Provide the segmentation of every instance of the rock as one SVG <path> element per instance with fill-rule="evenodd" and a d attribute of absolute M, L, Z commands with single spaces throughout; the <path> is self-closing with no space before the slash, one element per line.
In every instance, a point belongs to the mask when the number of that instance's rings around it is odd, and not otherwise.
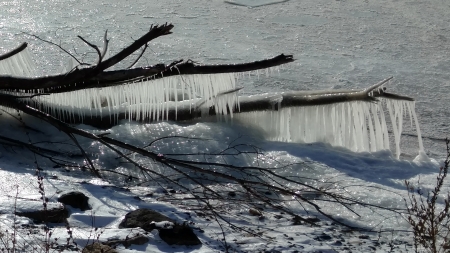
<path fill-rule="evenodd" d="M 250 210 L 249 208 L 249 211 L 250 215 L 255 216 L 260 216 L 262 215 L 260 211 L 256 209 L 251 208 Z"/>
<path fill-rule="evenodd" d="M 371 238 L 367 235 L 361 235 L 357 238 L 364 239 L 369 239 Z"/>
<path fill-rule="evenodd" d="M 178 245 L 200 245 L 201 243 L 199 239 L 188 225 L 176 223 L 174 220 L 168 217 L 150 209 L 138 209 L 131 212 L 126 215 L 123 221 L 119 224 L 119 228 L 131 228 L 140 227 L 146 231 L 150 232 L 154 229 L 158 230 L 160 238 L 168 244 L 171 245 L 175 244 Z M 174 224 L 167 228 L 158 226 L 154 223 L 159 223 L 166 221 Z"/>
<path fill-rule="evenodd" d="M 201 245 L 201 242 L 189 226 L 184 224 L 174 224 L 173 228 L 169 229 L 158 229 L 160 238 L 170 245 L 176 244 L 177 245 Z"/>
<path fill-rule="evenodd" d="M 327 241 L 332 239 L 332 237 L 330 235 L 323 233 L 314 239 L 317 239 L 315 240 L 322 241 Z"/>
<path fill-rule="evenodd" d="M 149 209 L 138 209 L 131 212 L 126 215 L 123 221 L 119 224 L 119 228 L 131 228 L 140 227 L 146 231 L 150 232 L 156 227 L 150 223 L 153 221 L 154 222 L 170 221 L 169 222 L 175 223 L 175 221 L 166 216 L 159 213 L 153 210 Z"/>
<path fill-rule="evenodd" d="M 92 210 L 88 202 L 89 198 L 84 194 L 81 192 L 70 192 L 59 196 L 58 201 L 66 205 L 70 205 L 74 208 L 78 208 L 82 211 L 88 210 Z"/>
<path fill-rule="evenodd" d="M 82 253 L 117 253 L 119 252 L 107 245 L 102 244 L 97 242 L 94 243 L 89 245 L 87 245 L 82 251 Z"/>
<path fill-rule="evenodd" d="M 55 208 L 47 210 L 40 210 L 21 212 L 16 212 L 16 215 L 26 217 L 34 220 L 40 223 L 42 222 L 61 223 L 66 221 L 66 220 L 69 216 L 68 210 L 63 206 L 59 208 Z"/>

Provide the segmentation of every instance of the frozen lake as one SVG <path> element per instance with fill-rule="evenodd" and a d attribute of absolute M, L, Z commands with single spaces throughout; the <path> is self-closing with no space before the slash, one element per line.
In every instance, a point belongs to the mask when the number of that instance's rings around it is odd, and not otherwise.
<path fill-rule="evenodd" d="M 240 79 L 236 86 L 243 86 L 242 95 L 294 90 L 350 89 L 370 86 L 390 76 L 395 78 L 387 85 L 388 91 L 416 98 L 416 110 L 422 132 L 425 152 L 431 158 L 442 161 L 445 153 L 444 139 L 450 133 L 450 101 L 447 97 L 450 85 L 450 1 L 368 1 L 346 0 L 329 1 L 321 0 L 291 1 L 273 0 L 232 0 L 228 1 L 210 0 L 127 1 L 123 0 L 98 2 L 81 0 L 34 1 L 17 0 L 0 2 L 0 55 L 24 42 L 28 42 L 38 69 L 43 74 L 59 73 L 69 61 L 69 57 L 56 48 L 24 33 L 33 34 L 61 45 L 87 62 L 96 62 L 96 53 L 77 38 L 77 34 L 98 45 L 102 45 L 104 32 L 108 30 L 112 55 L 145 33 L 152 24 L 174 23 L 173 34 L 151 41 L 149 49 L 138 65 L 167 64 L 180 59 L 187 59 L 206 64 L 247 62 L 271 57 L 281 53 L 294 55 L 296 61 L 281 68 L 280 73 L 268 77 Z M 208 146 L 199 146 L 191 150 L 220 150 L 224 144 L 241 135 L 250 136 L 244 139 L 268 151 L 268 155 L 289 162 L 312 161 L 314 169 L 303 171 L 309 175 L 326 180 L 336 177 L 349 187 L 363 183 L 386 187 L 399 195 L 382 194 L 356 188 L 351 192 L 387 206 L 403 201 L 399 196 L 404 193 L 404 180 L 422 180 L 426 188 L 433 184 L 437 168 L 436 164 L 416 164 L 409 162 L 417 155 L 418 149 L 416 133 L 406 128 L 402 140 L 402 160 L 394 159 L 389 152 L 357 153 L 321 144 L 312 145 L 264 141 L 252 129 L 208 122 L 197 124 L 180 124 L 164 123 L 152 125 L 125 124 L 112 128 L 111 135 L 141 144 L 165 134 L 174 134 L 217 139 Z M 123 216 L 125 210 L 136 207 L 116 204 L 117 213 L 111 214 L 101 204 L 104 197 L 119 202 L 123 200 L 103 192 L 92 196 L 99 215 L 116 218 Z M 0 168 L 10 171 L 18 164 L 27 168 L 32 166 L 32 160 L 21 161 L 18 156 L 2 151 L 4 155 L 0 160 Z M 181 152 L 190 149 L 189 143 L 169 140 L 160 147 L 159 152 Z M 96 161 L 103 169 L 116 164 L 110 163 L 111 155 L 106 154 Z M 5 135 L 12 134 L 5 126 L 0 132 Z M 382 218 L 376 218 L 370 225 L 384 222 Z M 362 220 L 370 220 L 370 214 L 364 213 Z M 44 139 L 45 135 L 38 134 L 32 138 Z M 72 188 L 68 186 L 57 185 L 62 189 Z M 127 61 L 118 67 L 128 66 Z M 93 151 L 99 147 L 92 144 Z"/>

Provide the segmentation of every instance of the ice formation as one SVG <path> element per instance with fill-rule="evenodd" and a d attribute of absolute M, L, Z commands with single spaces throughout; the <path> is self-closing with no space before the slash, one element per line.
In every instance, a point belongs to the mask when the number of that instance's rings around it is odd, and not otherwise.
<path fill-rule="evenodd" d="M 306 143 L 321 142 L 328 143 L 334 146 L 341 146 L 356 152 L 372 152 L 390 149 L 389 131 L 392 127 L 397 159 L 400 155 L 400 139 L 402 131 L 404 117 L 409 114 L 411 120 L 414 124 L 418 134 L 419 148 L 423 152 L 423 145 L 415 109 L 415 103 L 411 101 L 383 99 L 377 103 L 371 103 L 356 101 L 314 106 L 291 107 L 283 108 L 278 111 L 258 111 L 246 113 L 236 114 L 235 119 L 247 125 L 252 124 L 262 129 L 267 139 L 276 141 Z M 386 114 L 389 116 L 387 121 Z"/>
<path fill-rule="evenodd" d="M 110 115 L 110 119 L 114 120 L 120 113 L 124 113 L 130 118 L 138 120 L 167 120 L 170 106 L 174 105 L 176 110 L 178 102 L 185 101 L 196 101 L 190 105 L 207 112 L 210 106 L 214 106 L 216 113 L 224 115 L 232 113 L 237 103 L 237 92 L 231 92 L 236 91 L 236 79 L 233 73 L 222 73 L 224 74 L 172 76 L 160 79 L 154 79 L 150 78 L 119 86 L 89 89 L 57 94 L 37 96 L 32 99 L 40 109 L 68 122 L 73 121 L 75 117 L 79 117 L 78 121 L 85 117 L 103 115 Z M 33 64 L 29 53 L 26 49 L 14 56 L 0 62 L 0 74 L 31 77 L 35 76 Z"/>
<path fill-rule="evenodd" d="M 178 102 L 197 100 L 197 105 L 191 105 L 203 108 L 208 108 L 213 105 L 217 114 L 226 114 L 233 111 L 237 101 L 236 93 L 232 92 L 227 94 L 223 94 L 229 91 L 235 89 L 235 79 L 233 74 L 216 74 L 212 75 L 194 75 L 172 76 L 160 79 L 147 79 L 118 86 L 80 90 L 66 93 L 48 95 L 35 98 L 45 106 L 41 109 L 57 116 L 62 119 L 70 122 L 73 117 L 88 117 L 92 115 L 110 115 L 112 121 L 119 113 L 125 113 L 129 118 L 133 118 L 137 120 L 167 120 L 169 111 L 173 104 L 176 110 Z"/>
<path fill-rule="evenodd" d="M 27 77 L 31 77 L 36 76 L 35 66 L 30 55 L 29 51 L 26 49 L 21 52 L 13 56 L 0 61 L 0 75 L 7 75 Z"/>
<path fill-rule="evenodd" d="M 274 93 L 271 98 L 272 110 L 234 114 L 237 119 L 247 125 L 252 125 L 263 129 L 268 139 L 277 141 L 310 143 L 315 142 L 324 142 L 336 146 L 341 146 L 357 152 L 372 152 L 390 149 L 389 132 L 393 133 L 396 155 L 400 156 L 400 139 L 403 127 L 403 119 L 409 114 L 411 121 L 411 125 L 415 125 L 419 142 L 419 151 L 423 153 L 423 147 L 420 130 L 413 102 L 400 100 L 384 99 L 377 103 L 370 103 L 359 101 L 346 102 L 324 105 L 280 108 L 283 97 Z M 109 115 L 111 121 L 116 121 L 119 114 L 123 113 L 129 117 L 138 120 L 166 120 L 170 109 L 177 111 L 177 106 L 181 106 L 202 111 L 202 116 L 208 115 L 210 106 L 214 108 L 217 115 L 229 115 L 233 118 L 233 111 L 239 111 L 239 105 L 235 80 L 243 74 L 225 73 L 227 74 L 195 75 L 172 76 L 160 79 L 147 79 L 118 86 L 82 90 L 65 93 L 39 96 L 32 99 L 40 109 L 69 122 L 78 117 L 78 121 L 86 117 L 102 115 Z M 33 66 L 28 50 L 0 62 L 0 74 L 7 74 L 21 76 L 34 76 Z M 267 69 L 266 75 L 270 74 Z"/>

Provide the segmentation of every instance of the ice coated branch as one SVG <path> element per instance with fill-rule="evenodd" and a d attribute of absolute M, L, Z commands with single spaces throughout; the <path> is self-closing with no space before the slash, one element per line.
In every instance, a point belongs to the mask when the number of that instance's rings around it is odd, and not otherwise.
<path fill-rule="evenodd" d="M 65 74 L 34 78 L 25 78 L 9 76 L 0 76 L 0 90 L 11 92 L 25 92 L 23 96 L 0 94 L 2 98 L 0 104 L 17 109 L 18 104 L 26 104 L 38 108 L 47 108 L 53 107 L 44 100 L 33 100 L 37 90 L 42 94 L 62 93 L 93 88 L 98 88 L 121 85 L 126 83 L 139 82 L 148 79 L 156 79 L 179 75 L 235 73 L 253 71 L 278 66 L 294 61 L 293 55 L 281 54 L 269 59 L 236 64 L 200 65 L 190 60 L 186 61 L 181 60 L 175 61 L 170 64 L 159 64 L 140 68 L 106 71 L 110 67 L 120 62 L 141 48 L 145 51 L 150 41 L 159 37 L 170 34 L 174 25 L 166 24 L 159 26 L 151 26 L 148 32 L 115 55 L 108 59 L 104 59 L 105 51 L 108 45 L 107 32 L 104 36 L 103 53 L 98 47 L 79 36 L 85 43 L 96 50 L 99 57 L 98 63 L 94 66 L 75 70 Z M 239 108 L 226 108 L 227 113 L 236 113 L 256 111 L 277 110 L 288 107 L 320 105 L 352 101 L 365 101 L 374 102 L 380 97 L 403 100 L 414 100 L 411 98 L 389 93 L 379 88 L 392 78 L 388 78 L 365 89 L 353 90 L 297 91 L 239 97 Z M 215 105 L 207 107 L 203 104 L 205 99 L 209 101 L 239 90 L 234 87 L 212 97 L 198 98 L 194 95 L 189 101 L 172 102 L 166 99 L 164 106 L 165 112 L 149 118 L 140 113 L 132 114 L 126 110 L 116 112 L 115 121 L 111 122 L 111 115 L 98 114 L 87 117 L 76 114 L 81 112 L 72 112 L 70 123 L 84 123 L 103 128 L 113 126 L 119 119 L 130 119 L 142 121 L 173 120 L 189 120 L 201 117 L 205 115 L 215 115 L 218 111 Z M 27 46 L 25 44 L 4 55 L 0 59 L 5 59 L 19 53 Z M 100 102 L 94 106 L 101 111 Z M 56 111 L 52 109 L 52 115 L 56 117 Z M 12 103 L 16 99 L 19 103 Z M 107 102 L 111 106 L 117 106 Z"/>
<path fill-rule="evenodd" d="M 115 55 L 108 59 L 101 61 L 95 66 L 76 70 L 68 73 L 52 76 L 33 78 L 21 78 L 9 76 L 0 76 L 0 90 L 20 91 L 35 90 L 42 90 L 48 93 L 59 87 L 65 87 L 78 86 L 72 90 L 86 89 L 82 85 L 85 81 L 89 81 L 99 75 L 105 70 L 113 66 L 127 57 L 152 40 L 165 35 L 171 34 L 172 24 L 165 24 L 160 26 L 152 26 L 149 32 Z M 12 51 L 14 54 L 18 53 L 17 49 Z M 6 55 L 12 56 L 11 52 Z"/>
<path fill-rule="evenodd" d="M 21 44 L 21 45 L 14 49 L 9 52 L 6 53 L 2 55 L 0 55 L 0 61 L 3 60 L 4 60 L 13 56 L 19 53 L 25 49 L 27 47 L 27 43 L 25 42 Z"/>
<path fill-rule="evenodd" d="M 35 78 L 23 78 L 8 76 L 0 76 L 0 89 L 13 89 L 11 84 L 16 84 L 15 89 L 21 86 L 20 90 L 31 90 L 42 89 L 47 93 L 59 93 L 91 88 L 97 88 L 120 85 L 121 84 L 150 77 L 156 79 L 176 75 L 203 74 L 207 74 L 230 73 L 251 71 L 273 67 L 285 64 L 294 61 L 293 55 L 288 55 L 281 54 L 275 57 L 263 60 L 245 63 L 235 64 L 200 65 L 190 61 L 179 61 L 175 64 L 159 64 L 139 68 L 111 71 L 107 71 L 101 72 L 96 75 L 83 79 L 81 83 L 77 83 L 77 85 L 70 85 L 71 82 L 64 80 L 71 77 L 63 75 Z M 62 80 L 62 83 L 58 83 L 57 80 Z M 85 71 L 84 69 L 75 72 Z"/>
<path fill-rule="evenodd" d="M 95 49 L 99 55 L 99 63 L 95 66 L 76 70 L 72 72 L 53 76 L 49 76 L 34 78 L 27 78 L 8 76 L 0 76 L 0 90 L 19 91 L 29 91 L 40 90 L 46 93 L 58 93 L 93 88 L 113 86 L 119 85 L 128 82 L 150 77 L 156 79 L 176 75 L 203 74 L 212 74 L 242 72 L 258 70 L 277 66 L 294 61 L 293 56 L 281 54 L 275 57 L 268 59 L 246 63 L 234 64 L 202 65 L 189 61 L 180 60 L 168 65 L 160 64 L 138 68 L 113 71 L 103 71 L 123 60 L 142 47 L 146 47 L 148 42 L 160 36 L 170 34 L 173 27 L 171 24 L 160 26 L 152 26 L 149 32 L 114 56 L 106 60 L 103 60 L 103 53 L 94 45 L 81 38 L 86 43 Z M 26 44 L 22 47 L 14 50 L 5 55 L 9 57 L 23 50 Z M 105 45 L 104 47 L 108 45 L 108 41 L 105 35 Z"/>
<path fill-rule="evenodd" d="M 277 111 L 287 107 L 311 106 L 354 101 L 376 102 L 380 98 L 385 98 L 401 100 L 413 101 L 413 98 L 407 97 L 385 92 L 385 89 L 379 89 L 377 85 L 375 91 L 369 88 L 353 90 L 329 90 L 307 91 L 293 91 L 278 93 L 270 93 L 248 96 L 239 96 L 239 108 L 233 108 L 233 114 L 248 112 L 265 111 Z M 74 112 L 70 123 L 81 123 L 94 126 L 98 128 L 107 129 L 117 124 L 119 120 L 126 119 L 136 120 L 142 122 L 150 122 L 163 120 L 182 121 L 197 119 L 205 116 L 205 109 L 198 105 L 201 99 L 195 99 L 190 101 L 180 101 L 175 106 L 175 102 L 168 102 L 165 106 L 167 109 L 167 113 L 163 113 L 157 118 L 144 117 L 144 115 L 129 114 L 127 110 L 112 116 L 115 120 L 111 120 L 111 115 L 107 114 L 101 115 L 96 114 L 85 117 Z M 216 115 L 216 108 L 212 106 L 207 109 L 207 115 L 212 116 Z M 388 78 L 378 83 L 380 85 L 385 83 L 393 78 Z M 45 108 L 46 104 L 43 103 L 39 105 Z M 0 98 L 3 102 L 8 100 Z M 9 106 L 4 103 L 0 103 L 2 105 Z M 56 112 L 53 116 L 57 117 Z"/>

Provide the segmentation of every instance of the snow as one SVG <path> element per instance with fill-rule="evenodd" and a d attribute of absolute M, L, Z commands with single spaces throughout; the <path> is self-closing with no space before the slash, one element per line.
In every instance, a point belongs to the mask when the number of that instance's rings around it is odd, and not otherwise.
<path fill-rule="evenodd" d="M 182 136 L 198 138 L 192 141 L 175 137 L 154 142 L 153 151 L 163 154 L 191 153 L 190 159 L 205 159 L 205 153 L 219 152 L 236 143 L 251 144 L 264 150 L 265 161 L 251 157 L 240 157 L 231 162 L 243 165 L 258 162 L 267 167 L 277 163 L 297 164 L 282 171 L 286 175 L 303 175 L 318 186 L 331 188 L 357 198 L 388 207 L 404 207 L 403 198 L 407 196 L 403 180 L 408 180 L 426 190 L 433 190 L 437 173 L 445 154 L 443 139 L 449 132 L 449 101 L 446 97 L 450 83 L 450 63 L 448 3 L 444 1 L 328 1 L 290 1 L 251 8 L 226 3 L 222 1 L 120 1 L 99 3 L 68 1 L 13 1 L 0 3 L 0 27 L 2 35 L 1 53 L 17 46 L 18 42 L 28 41 L 39 73 L 58 72 L 68 59 L 55 48 L 20 33 L 26 31 L 60 43 L 66 48 L 76 49 L 77 56 L 88 62 L 95 62 L 97 56 L 76 39 L 76 35 L 81 35 L 101 46 L 104 31 L 108 29 L 112 54 L 149 29 L 151 23 L 174 22 L 174 34 L 151 42 L 152 51 L 139 64 L 170 62 L 182 58 L 208 63 L 228 63 L 258 60 L 279 53 L 293 53 L 297 61 L 281 69 L 279 74 L 258 78 L 258 73 L 250 73 L 251 78 L 239 78 L 237 85 L 244 86 L 243 94 L 255 94 L 293 90 L 346 89 L 365 87 L 387 76 L 396 77 L 388 90 L 416 98 L 415 104 L 382 104 L 386 122 L 378 115 L 380 105 L 345 107 L 358 114 L 371 115 L 372 122 L 367 121 L 369 133 L 358 131 L 354 135 L 367 135 L 376 139 L 376 145 L 369 144 L 369 152 L 355 152 L 347 148 L 332 146 L 323 142 L 282 142 L 277 140 L 298 135 L 287 132 L 288 123 L 279 127 L 286 130 L 279 137 L 272 129 L 260 131 L 240 125 L 234 114 L 233 124 L 208 122 L 138 124 L 126 121 L 107 131 L 112 136 L 142 147 L 163 136 Z M 63 192 L 80 190 L 89 196 L 93 210 L 84 212 L 72 208 L 69 223 L 74 231 L 74 240 L 83 245 L 100 233 L 102 238 L 119 238 L 141 230 L 118 230 L 117 226 L 126 213 L 139 207 L 155 208 L 172 219 L 193 221 L 196 233 L 204 244 L 200 247 L 169 246 L 163 243 L 155 232 L 148 235 L 150 242 L 141 246 L 119 247 L 121 252 L 206 252 L 223 251 L 222 230 L 214 220 L 207 220 L 184 206 L 162 201 L 168 197 L 157 183 L 131 187 L 117 178 L 112 178 L 116 188 L 103 180 L 93 180 L 90 175 L 75 168 L 53 168 L 53 163 L 39 159 L 39 165 L 44 169 L 46 194 L 52 202 Z M 263 235 L 257 238 L 224 226 L 228 242 L 233 248 L 249 252 L 265 251 L 294 252 L 342 252 L 345 246 L 354 252 L 370 252 L 374 246 L 380 252 L 390 252 L 389 243 L 393 242 L 395 252 L 411 252 L 411 233 L 390 233 L 390 229 L 409 230 L 404 218 L 361 208 L 357 210 L 361 217 L 331 203 L 323 203 L 323 210 L 330 210 L 343 220 L 385 231 L 376 245 L 378 233 L 347 232 L 329 222 L 321 222 L 319 227 L 293 226 L 288 216 L 267 211 L 264 220 L 249 215 L 244 205 L 233 208 L 227 219 Z M 21 225 L 21 235 L 26 235 L 32 222 L 28 219 L 11 215 L 18 184 L 20 191 L 18 197 L 39 200 L 33 157 L 28 151 L 13 147 L 2 146 L 0 159 L 3 213 L 0 217 L 1 229 Z M 0 135 L 38 143 L 69 153 L 67 159 L 83 159 L 69 157 L 77 152 L 66 135 L 40 122 L 21 115 L 30 127 L 27 137 L 20 122 L 3 113 L 0 117 L 2 124 Z M 89 147 L 89 152 L 100 154 L 94 161 L 99 168 L 126 171 L 131 169 L 116 159 L 113 154 L 98 143 L 80 139 L 81 144 Z M 64 228 L 53 228 L 54 234 L 65 240 L 67 233 Z M 236 1 L 248 6 L 270 1 Z M 305 211 L 292 202 L 292 209 L 305 216 Z M 165 171 L 147 160 L 139 160 L 155 169 Z M 104 131 L 81 125 L 84 130 L 100 133 Z M 390 141 L 380 137 L 385 130 L 392 136 Z M 42 237 L 41 226 L 30 229 Z M 310 108 L 302 113 L 313 119 L 311 110 L 318 110 Z M 298 189 L 313 199 L 317 196 L 303 189 Z M 23 242 L 33 242 L 36 237 L 23 237 Z M 362 142 L 354 146 L 362 150 L 367 143 Z M 262 115 L 267 123 L 274 116 Z M 316 216 L 315 210 L 309 210 L 307 215 Z M 275 117 L 288 116 L 287 110 Z M 382 150 L 388 143 L 392 151 Z M 417 142 L 418 137 L 423 136 L 423 144 Z M 112 95 L 109 101 L 120 101 Z M 330 114 L 330 107 L 321 114 Z M 417 122 L 421 129 L 416 135 Z M 448 182 L 443 192 L 448 192 Z M 267 139 L 268 132 L 274 137 Z"/>

